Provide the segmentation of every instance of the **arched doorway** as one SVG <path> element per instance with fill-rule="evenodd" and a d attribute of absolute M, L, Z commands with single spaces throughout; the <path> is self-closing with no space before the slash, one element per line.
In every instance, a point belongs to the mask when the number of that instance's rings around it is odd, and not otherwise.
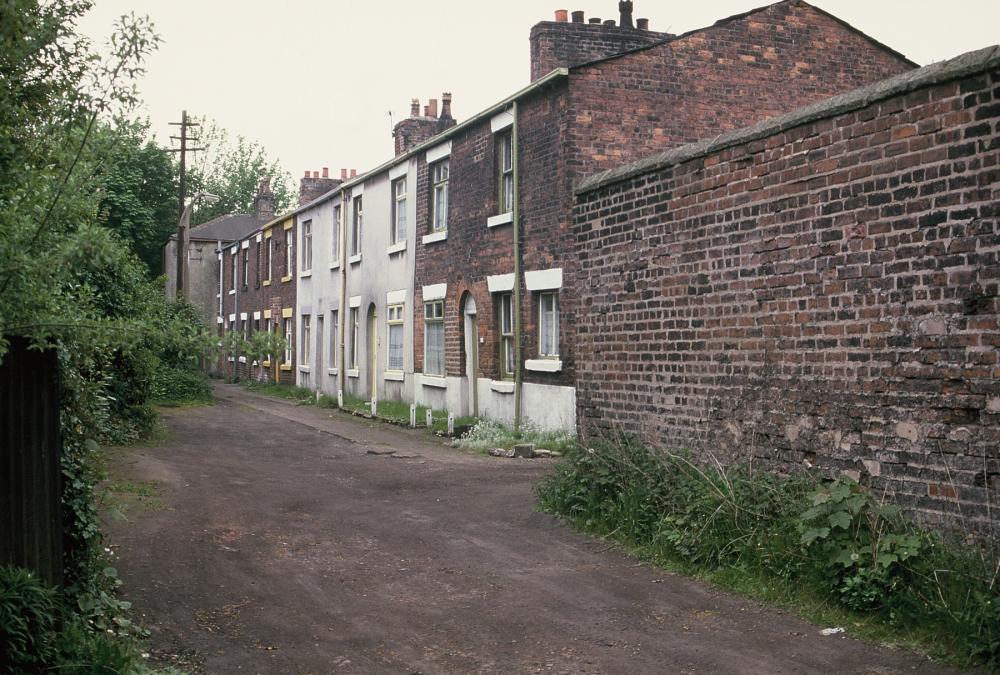
<path fill-rule="evenodd" d="M 478 362 L 478 330 L 476 302 L 469 292 L 465 292 L 460 304 L 463 320 L 463 339 L 465 359 L 464 370 L 465 387 L 463 388 L 466 395 L 464 405 L 466 414 L 472 416 L 478 416 L 478 388 L 477 384 Z"/>
<path fill-rule="evenodd" d="M 369 400 L 377 398 L 378 344 L 377 314 L 375 304 L 371 303 L 368 308 L 366 325 L 368 349 L 367 358 L 369 395 Z"/>

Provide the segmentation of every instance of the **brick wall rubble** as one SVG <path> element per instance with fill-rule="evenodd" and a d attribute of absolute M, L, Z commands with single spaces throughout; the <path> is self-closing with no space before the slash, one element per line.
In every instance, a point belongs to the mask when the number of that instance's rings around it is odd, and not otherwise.
<path fill-rule="evenodd" d="M 592 177 L 579 185 L 574 227 L 580 266 L 577 360 L 578 418 L 584 436 L 620 427 L 663 446 L 689 447 L 704 458 L 711 452 L 726 461 L 752 458 L 757 466 L 783 472 L 808 464 L 852 474 L 928 521 L 957 527 L 988 523 L 1000 484 L 1000 228 L 1000 48 L 995 47 L 914 71 L 711 140 L 685 146 Z"/>

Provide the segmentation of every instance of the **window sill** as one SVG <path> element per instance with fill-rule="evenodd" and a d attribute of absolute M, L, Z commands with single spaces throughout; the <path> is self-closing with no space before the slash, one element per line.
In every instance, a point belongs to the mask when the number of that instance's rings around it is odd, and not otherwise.
<path fill-rule="evenodd" d="M 272 282 L 271 281 L 269 278 L 268 280 L 265 280 L 262 282 L 262 286 L 265 287 L 270 286 Z"/>
<path fill-rule="evenodd" d="M 543 358 L 541 359 L 529 359 L 525 361 L 525 367 L 527 370 L 539 372 L 559 372 L 562 368 L 562 363 L 561 359 L 555 358 Z"/>
<path fill-rule="evenodd" d="M 329 368 L 331 369 L 327 369 L 327 374 L 331 376 L 335 376 L 339 374 L 339 370 L 336 368 Z"/>
<path fill-rule="evenodd" d="M 239 356 L 238 359 L 240 363 L 246 364 L 247 360 L 245 356 Z"/>
<path fill-rule="evenodd" d="M 292 369 L 292 365 L 290 364 L 281 364 L 278 368 L 282 371 L 291 371 Z"/>
<path fill-rule="evenodd" d="M 404 381 L 405 376 L 403 371 L 385 371 L 384 374 L 384 380 L 391 381 Z"/>
<path fill-rule="evenodd" d="M 221 293 L 218 293 L 215 295 L 216 299 L 220 299 L 221 297 Z"/>
<path fill-rule="evenodd" d="M 228 291 L 228 295 L 235 295 L 236 291 L 236 289 L 231 289 L 233 290 Z"/>
<path fill-rule="evenodd" d="M 436 232 L 422 236 L 422 242 L 424 245 L 443 241 L 447 240 L 447 230 L 443 230 Z"/>
<path fill-rule="evenodd" d="M 330 264 L 329 267 L 330 270 L 336 270 L 340 268 L 340 264 L 339 261 Z"/>
<path fill-rule="evenodd" d="M 487 221 L 487 227 L 494 227 L 514 222 L 513 221 L 513 212 L 508 212 L 490 217 Z"/>
<path fill-rule="evenodd" d="M 357 369 L 348 369 L 346 372 L 347 376 L 353 378 L 359 378 L 360 376 L 360 371 Z"/>
<path fill-rule="evenodd" d="M 445 377 L 442 376 L 426 375 L 421 376 L 421 384 L 426 387 L 443 388 L 447 388 L 447 381 Z"/>
<path fill-rule="evenodd" d="M 305 277 L 311 277 L 312 273 L 311 268 L 310 270 L 306 270 L 299 273 L 300 278 Z"/>
<path fill-rule="evenodd" d="M 392 245 L 387 248 L 387 254 L 391 255 L 405 252 L 407 248 L 407 242 L 404 240 Z"/>
<path fill-rule="evenodd" d="M 514 394 L 515 383 L 512 381 L 501 381 L 491 380 L 489 385 L 491 390 L 497 393 L 506 394 Z"/>
<path fill-rule="evenodd" d="M 269 361 L 263 361 L 261 365 L 262 367 L 269 368 L 271 367 L 271 362 Z"/>
<path fill-rule="evenodd" d="M 351 265 L 352 264 L 360 263 L 362 259 L 362 255 L 359 253 L 360 254 L 353 255 L 349 257 L 348 261 Z"/>
<path fill-rule="evenodd" d="M 310 366 L 306 365 L 299 365 L 298 370 L 301 372 L 307 373 L 311 372 L 311 370 Z"/>
<path fill-rule="evenodd" d="M 282 276 L 281 281 L 282 283 L 286 283 L 292 280 L 292 275 Z"/>
<path fill-rule="evenodd" d="M 232 357 L 227 357 L 227 361 L 233 363 L 235 359 Z"/>

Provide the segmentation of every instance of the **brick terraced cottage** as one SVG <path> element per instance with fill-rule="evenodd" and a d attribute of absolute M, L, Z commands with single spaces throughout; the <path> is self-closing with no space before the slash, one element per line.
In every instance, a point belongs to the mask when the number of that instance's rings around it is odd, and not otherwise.
<path fill-rule="evenodd" d="M 577 407 L 576 329 L 580 319 L 577 256 L 572 228 L 573 184 L 583 176 L 650 153 L 725 132 L 914 68 L 913 62 L 806 2 L 786 0 L 680 36 L 651 32 L 644 20 L 633 27 L 631 2 L 620 3 L 620 22 L 585 22 L 582 13 L 556 13 L 556 21 L 538 24 L 531 30 L 532 84 L 411 150 L 416 180 L 411 193 L 416 204 L 414 253 L 413 396 L 417 402 L 463 414 L 477 414 L 508 422 L 517 418 L 547 428 L 575 428 Z"/>
<path fill-rule="evenodd" d="M 622 428 L 663 447 L 688 447 L 707 460 L 711 453 L 727 462 L 752 458 L 756 465 L 783 473 L 803 464 L 851 474 L 933 524 L 989 527 L 1000 479 L 1000 46 L 919 69 L 736 131 L 657 154 L 589 178 L 580 185 L 573 229 L 580 266 L 576 364 L 580 431 L 585 436 Z"/>

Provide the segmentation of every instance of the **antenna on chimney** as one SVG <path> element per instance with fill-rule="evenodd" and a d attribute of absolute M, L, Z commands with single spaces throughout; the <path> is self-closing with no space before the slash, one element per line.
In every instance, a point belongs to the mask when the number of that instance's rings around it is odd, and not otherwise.
<path fill-rule="evenodd" d="M 388 116 L 390 121 L 390 136 L 394 136 L 394 128 L 392 112 L 390 109 L 387 113 Z"/>

